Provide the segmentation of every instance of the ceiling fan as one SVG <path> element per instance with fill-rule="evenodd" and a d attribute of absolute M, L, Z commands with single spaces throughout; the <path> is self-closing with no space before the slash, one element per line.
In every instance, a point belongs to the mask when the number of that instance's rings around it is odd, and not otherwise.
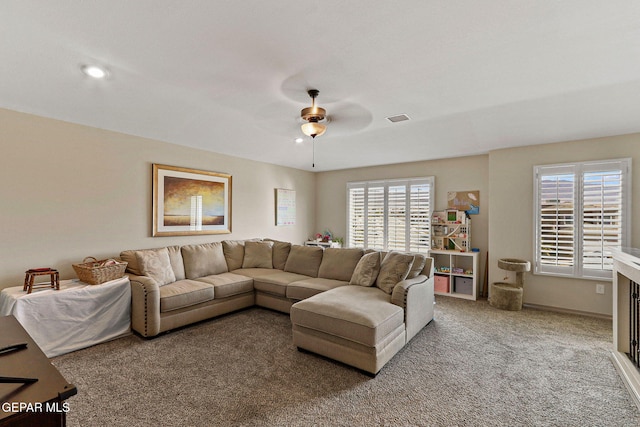
<path fill-rule="evenodd" d="M 285 81 L 281 87 L 281 93 L 290 101 L 279 101 L 257 107 L 255 113 L 259 129 L 266 130 L 270 133 L 285 138 L 289 141 L 302 142 L 301 136 L 309 136 L 313 142 L 313 154 L 314 158 L 313 167 L 315 167 L 315 140 L 322 135 L 326 138 L 332 138 L 326 143 L 335 143 L 334 138 L 343 138 L 361 131 L 372 123 L 372 113 L 362 106 L 348 99 L 345 95 L 343 90 L 334 90 L 335 93 L 326 98 L 322 98 L 327 105 L 319 106 L 317 100 L 320 91 L 306 81 L 297 78 Z M 296 105 L 302 102 L 307 103 L 307 107 L 296 110 Z M 311 97 L 311 107 L 307 102 Z M 297 103 L 292 105 L 291 101 Z M 303 135 L 299 135 L 302 130 Z"/>
<path fill-rule="evenodd" d="M 312 100 L 312 106 L 301 110 L 301 118 L 307 122 L 301 125 L 301 129 L 304 134 L 311 137 L 313 141 L 313 158 L 312 167 L 315 168 L 315 137 L 323 135 L 326 131 L 326 125 L 320 122 L 326 120 L 326 110 L 315 105 L 315 100 L 319 93 L 318 89 L 311 89 L 307 92 Z"/>

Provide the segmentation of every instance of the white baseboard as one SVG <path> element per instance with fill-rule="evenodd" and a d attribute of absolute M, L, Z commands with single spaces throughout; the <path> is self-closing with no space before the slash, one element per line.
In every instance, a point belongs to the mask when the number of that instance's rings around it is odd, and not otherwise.
<path fill-rule="evenodd" d="M 551 306 L 547 306 L 535 304 L 524 303 L 523 306 L 527 308 L 545 311 L 550 311 L 564 313 L 581 315 L 598 318 L 610 320 L 614 318 L 610 315 L 574 310 L 555 307 Z"/>

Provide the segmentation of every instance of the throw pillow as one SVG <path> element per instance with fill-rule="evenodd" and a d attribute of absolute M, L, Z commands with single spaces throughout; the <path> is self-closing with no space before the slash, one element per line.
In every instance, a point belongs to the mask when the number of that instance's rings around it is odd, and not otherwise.
<path fill-rule="evenodd" d="M 176 278 L 171 265 L 168 249 L 165 246 L 165 248 L 135 251 L 137 261 L 140 269 L 143 275 L 150 277 L 155 280 L 158 284 L 160 286 L 175 282 Z"/>
<path fill-rule="evenodd" d="M 271 239 L 265 239 L 265 241 L 270 241 L 274 242 L 273 249 L 273 268 L 283 270 L 285 269 L 286 262 L 291 249 L 291 243 L 279 241 Z"/>
<path fill-rule="evenodd" d="M 272 253 L 273 242 L 269 241 L 254 242 L 248 241 L 245 243 L 244 254 L 244 258 L 242 268 L 273 268 Z"/>
<path fill-rule="evenodd" d="M 406 278 L 410 271 L 415 256 L 392 251 L 386 255 L 381 264 L 380 271 L 376 280 L 376 286 L 387 293 L 391 294 L 396 284 Z"/>
<path fill-rule="evenodd" d="M 231 271 L 242 268 L 242 266 L 244 255 L 244 246 L 245 242 L 241 240 L 226 240 L 222 241 L 223 251 L 228 268 L 229 271 Z"/>
<path fill-rule="evenodd" d="M 407 279 L 411 279 L 416 277 L 421 274 L 422 271 L 425 266 L 426 262 L 426 256 L 422 254 L 414 254 L 414 258 L 412 266 L 410 271 L 407 277 Z"/>
<path fill-rule="evenodd" d="M 352 276 L 350 280 L 350 285 L 371 286 L 374 284 L 379 273 L 380 267 L 380 254 L 377 252 L 371 252 L 361 257 L 355 268 Z"/>

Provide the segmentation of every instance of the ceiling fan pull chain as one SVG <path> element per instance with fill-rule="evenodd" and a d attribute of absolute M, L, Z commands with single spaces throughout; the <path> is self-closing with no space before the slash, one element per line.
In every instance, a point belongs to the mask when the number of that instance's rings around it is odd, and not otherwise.
<path fill-rule="evenodd" d="M 315 168 L 315 138 L 312 138 L 312 147 L 313 153 L 312 157 L 313 157 L 312 167 Z"/>

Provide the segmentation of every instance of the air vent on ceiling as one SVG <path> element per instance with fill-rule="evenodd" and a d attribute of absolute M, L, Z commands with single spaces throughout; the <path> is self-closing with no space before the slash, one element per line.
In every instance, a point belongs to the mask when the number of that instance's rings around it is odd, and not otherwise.
<path fill-rule="evenodd" d="M 393 123 L 395 123 L 410 120 L 410 118 L 405 114 L 400 114 L 398 115 L 386 117 L 386 119 Z"/>

